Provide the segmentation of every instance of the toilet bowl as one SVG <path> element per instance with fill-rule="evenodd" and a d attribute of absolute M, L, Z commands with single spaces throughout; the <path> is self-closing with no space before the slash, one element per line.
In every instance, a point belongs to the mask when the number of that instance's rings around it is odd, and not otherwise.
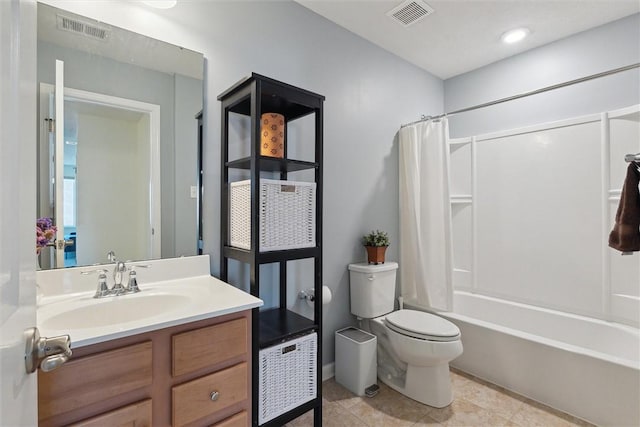
<path fill-rule="evenodd" d="M 363 328 L 378 337 L 378 378 L 393 389 L 423 404 L 440 408 L 449 405 L 453 399 L 449 369 L 449 362 L 462 354 L 463 349 L 459 330 L 456 325 L 436 315 L 419 311 L 402 309 L 394 311 L 395 277 L 396 263 L 386 263 L 381 265 L 349 264 L 350 276 L 351 304 L 352 313 L 361 319 Z"/>
<path fill-rule="evenodd" d="M 428 313 L 411 310 L 400 310 L 371 320 L 379 326 L 374 329 L 380 334 L 386 334 L 385 339 L 378 338 L 381 346 L 386 346 L 385 350 L 393 355 L 406 366 L 404 372 L 400 371 L 395 377 L 387 372 L 379 376 L 381 380 L 394 389 L 415 400 L 427 405 L 440 408 L 447 406 L 453 401 L 453 397 L 449 372 L 449 362 L 462 354 L 463 349 L 458 328 L 447 320 Z M 389 320 L 395 315 L 409 316 L 413 320 L 423 320 L 424 322 L 411 324 L 407 329 L 402 329 Z M 423 333 L 421 337 L 415 331 L 419 328 Z M 385 364 L 385 360 L 380 360 L 381 367 Z"/>

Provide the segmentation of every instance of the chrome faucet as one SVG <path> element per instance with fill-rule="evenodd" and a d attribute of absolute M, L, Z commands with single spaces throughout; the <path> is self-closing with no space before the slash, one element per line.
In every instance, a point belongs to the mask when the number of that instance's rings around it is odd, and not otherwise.
<path fill-rule="evenodd" d="M 107 258 L 109 262 L 115 264 L 113 271 L 114 284 L 111 290 L 111 294 L 116 295 L 121 295 L 127 292 L 127 291 L 123 285 L 123 277 L 127 269 L 126 264 L 122 261 L 118 261 L 113 250 L 107 253 Z"/>
<path fill-rule="evenodd" d="M 94 273 L 98 273 L 98 286 L 94 298 L 101 298 L 109 296 L 117 296 L 132 293 L 140 292 L 137 282 L 137 275 L 135 269 L 137 267 L 148 269 L 149 265 L 134 265 L 127 267 L 125 262 L 117 260 L 113 251 L 109 251 L 107 257 L 109 261 L 115 264 L 112 275 L 113 275 L 114 285 L 110 289 L 107 282 L 107 269 L 99 269 L 81 272 L 81 274 L 86 275 Z M 128 270 L 129 274 L 127 286 L 123 285 L 125 275 Z"/>
<path fill-rule="evenodd" d="M 127 270 L 125 263 L 121 261 L 116 261 L 115 266 L 113 271 L 114 285 L 111 290 L 112 294 L 117 295 L 121 295 L 127 292 L 127 289 L 122 285 L 124 275 Z"/>

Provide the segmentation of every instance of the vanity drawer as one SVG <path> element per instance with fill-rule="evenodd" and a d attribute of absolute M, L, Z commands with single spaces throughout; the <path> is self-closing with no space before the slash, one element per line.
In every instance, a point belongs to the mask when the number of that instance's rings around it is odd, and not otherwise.
<path fill-rule="evenodd" d="M 245 317 L 174 335 L 172 339 L 173 350 L 172 355 L 172 373 L 174 377 L 196 371 L 203 368 L 208 367 L 232 358 L 244 355 L 248 352 L 247 325 L 247 320 Z"/>
<path fill-rule="evenodd" d="M 38 372 L 38 386 L 39 418 L 43 419 L 91 405 L 104 402 L 105 398 L 114 397 L 152 384 L 152 341 L 148 341 L 141 343 L 71 360 L 52 372 Z"/>
<path fill-rule="evenodd" d="M 244 362 L 237 365 L 177 386 L 172 387 L 172 426 L 184 425 L 216 413 L 216 412 L 247 399 L 248 395 L 247 385 L 248 381 L 248 364 Z M 214 392 L 218 392 L 214 401 L 211 396 Z"/>
<path fill-rule="evenodd" d="M 116 426 L 145 427 L 152 427 L 152 401 L 150 399 L 121 408 L 116 409 L 106 413 L 71 425 L 70 427 L 93 427 Z"/>
<path fill-rule="evenodd" d="M 249 425 L 248 414 L 246 411 L 241 411 L 243 412 L 238 413 L 215 424 L 211 427 L 245 427 Z"/>

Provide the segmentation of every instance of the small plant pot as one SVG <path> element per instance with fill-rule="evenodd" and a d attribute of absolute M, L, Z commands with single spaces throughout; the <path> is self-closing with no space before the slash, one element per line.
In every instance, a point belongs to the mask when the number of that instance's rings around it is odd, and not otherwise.
<path fill-rule="evenodd" d="M 380 247 L 372 246 L 365 246 L 367 251 L 368 263 L 371 264 L 381 264 L 385 262 L 385 253 L 388 246 L 378 246 Z"/>

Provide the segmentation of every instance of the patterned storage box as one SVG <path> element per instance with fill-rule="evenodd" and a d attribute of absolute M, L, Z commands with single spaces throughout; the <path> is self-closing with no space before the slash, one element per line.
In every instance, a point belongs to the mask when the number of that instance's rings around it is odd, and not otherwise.
<path fill-rule="evenodd" d="M 261 425 L 315 398 L 317 389 L 316 361 L 317 355 L 317 333 L 312 333 L 259 351 L 259 383 L 260 389 L 259 393 L 258 424 Z"/>
<path fill-rule="evenodd" d="M 299 248 L 314 247 L 316 243 L 315 199 L 316 191 L 316 183 L 261 179 L 259 193 L 259 225 L 260 229 L 259 242 L 259 248 L 261 252 Z M 230 242 L 231 246 L 249 250 L 251 246 L 251 231 L 250 180 L 230 183 Z"/>

